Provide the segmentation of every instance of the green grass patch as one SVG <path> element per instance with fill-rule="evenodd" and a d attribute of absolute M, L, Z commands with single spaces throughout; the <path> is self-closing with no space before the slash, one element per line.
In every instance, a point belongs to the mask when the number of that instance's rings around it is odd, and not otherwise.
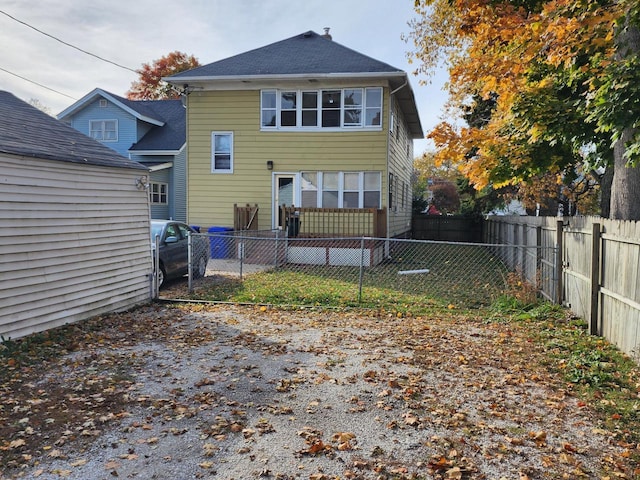
<path fill-rule="evenodd" d="M 282 305 L 315 305 L 333 308 L 353 307 L 366 308 L 380 308 L 418 314 L 424 312 L 424 307 L 484 308 L 505 290 L 508 274 L 500 258 L 484 247 L 471 245 L 443 244 L 407 242 L 395 244 L 384 261 L 360 270 L 359 266 L 314 265 L 284 264 L 271 271 L 245 276 L 242 281 L 232 279 L 200 287 L 194 298 L 202 300 Z"/>

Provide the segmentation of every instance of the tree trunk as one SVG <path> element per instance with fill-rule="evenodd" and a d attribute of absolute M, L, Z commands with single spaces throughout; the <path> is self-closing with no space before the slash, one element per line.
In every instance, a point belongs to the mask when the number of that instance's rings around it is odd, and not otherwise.
<path fill-rule="evenodd" d="M 614 147 L 614 172 L 611 190 L 610 218 L 621 220 L 640 220 L 640 168 L 636 167 L 631 167 L 627 165 L 627 159 L 623 157 L 625 149 L 625 142 L 631 139 L 634 129 L 628 128 L 623 131 L 623 135 L 616 143 Z"/>
<path fill-rule="evenodd" d="M 627 159 L 623 156 L 625 152 L 625 144 L 633 139 L 636 129 L 628 127 L 622 131 L 622 135 L 614 145 L 614 174 L 611 189 L 611 202 L 610 215 L 612 219 L 627 220 L 640 220 L 640 167 L 631 167 L 627 165 Z M 637 55 L 640 50 L 640 30 L 634 26 L 628 25 L 618 34 L 619 58 L 623 59 L 632 55 Z"/>
<path fill-rule="evenodd" d="M 613 178 L 614 169 L 613 165 L 607 167 L 603 175 L 599 176 L 600 192 L 600 216 L 604 218 L 610 218 L 611 200 L 611 189 Z"/>

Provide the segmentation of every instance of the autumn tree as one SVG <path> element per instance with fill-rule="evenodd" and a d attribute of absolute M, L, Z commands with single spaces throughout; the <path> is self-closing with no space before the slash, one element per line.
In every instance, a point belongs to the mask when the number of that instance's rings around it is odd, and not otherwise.
<path fill-rule="evenodd" d="M 430 189 L 432 193 L 432 203 L 437 209 L 439 211 L 444 214 L 449 213 L 453 214 L 458 212 L 460 207 L 460 197 L 455 184 L 446 180 L 444 181 L 440 181 L 433 184 Z"/>
<path fill-rule="evenodd" d="M 127 93 L 127 98 L 134 100 L 150 100 L 173 99 L 179 97 L 179 92 L 175 90 L 172 86 L 162 80 L 163 77 L 167 77 L 180 72 L 200 66 L 200 62 L 192 55 L 188 55 L 179 51 L 175 51 L 154 61 L 150 64 L 146 63 L 136 72 L 141 76 L 138 81 L 132 82 L 130 90 Z"/>
<path fill-rule="evenodd" d="M 417 19 L 413 22 L 410 37 L 416 47 L 412 57 L 420 62 L 417 71 L 430 72 L 442 60 L 448 65 L 451 121 L 440 124 L 429 135 L 438 147 L 437 160 L 453 160 L 475 188 L 530 185 L 543 176 L 562 184 L 580 169 L 592 178 L 613 178 L 611 193 L 611 217 L 640 219 L 640 170 L 635 168 L 640 159 L 640 76 L 638 27 L 640 16 L 637 2 L 630 0 L 599 1 L 595 0 L 415 0 Z M 604 169 L 614 175 L 593 174 Z M 474 114 L 477 121 L 469 121 Z"/>

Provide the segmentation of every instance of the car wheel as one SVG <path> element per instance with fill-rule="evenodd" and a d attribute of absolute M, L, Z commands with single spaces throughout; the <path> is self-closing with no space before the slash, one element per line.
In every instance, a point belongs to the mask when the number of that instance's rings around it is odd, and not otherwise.
<path fill-rule="evenodd" d="M 166 277 L 165 267 L 161 264 L 157 276 L 158 289 L 159 289 L 164 285 Z"/>
<path fill-rule="evenodd" d="M 205 277 L 208 260 L 208 258 L 203 256 L 197 260 L 197 263 L 196 268 L 194 272 L 194 277 L 196 278 L 200 278 Z"/>

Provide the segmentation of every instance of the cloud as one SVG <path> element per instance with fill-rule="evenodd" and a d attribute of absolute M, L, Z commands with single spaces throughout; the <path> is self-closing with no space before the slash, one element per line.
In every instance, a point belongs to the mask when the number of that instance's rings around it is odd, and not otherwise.
<path fill-rule="evenodd" d="M 330 27 L 334 41 L 410 73 L 415 67 L 408 64 L 405 54 L 410 47 L 401 40 L 401 34 L 410 32 L 407 23 L 413 14 L 412 1 L 392 2 L 388 0 L 196 0 L 184 3 L 153 0 L 116 0 L 88 3 L 84 0 L 41 0 L 36 8 L 29 2 L 6 0 L 0 9 L 17 18 L 51 35 L 104 58 L 134 69 L 176 50 L 192 54 L 205 64 L 278 41 L 308 30 L 322 33 L 324 27 Z M 62 44 L 0 14 L 0 65 L 5 69 L 79 99 L 94 88 L 100 87 L 122 96 L 137 78 L 136 74 L 101 61 Z M 10 91 L 23 99 L 36 98 L 57 113 L 69 106 L 73 100 L 0 71 L 0 88 Z M 439 89 L 445 78 L 439 77 L 431 87 L 419 86 L 416 77 L 411 79 L 425 131 L 435 125 L 439 109 L 433 106 L 444 104 L 444 96 Z"/>

